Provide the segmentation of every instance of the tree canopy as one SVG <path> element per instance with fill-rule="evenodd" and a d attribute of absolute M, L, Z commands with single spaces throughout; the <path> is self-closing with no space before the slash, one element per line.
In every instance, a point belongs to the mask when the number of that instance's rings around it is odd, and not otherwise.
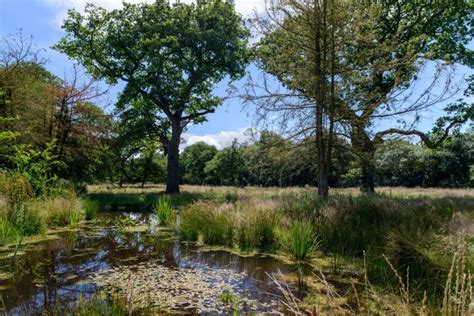
<path fill-rule="evenodd" d="M 142 98 L 168 125 L 171 130 L 167 143 L 168 167 L 167 192 L 179 192 L 179 146 L 181 134 L 188 124 L 204 122 L 206 114 L 211 113 L 221 103 L 221 99 L 213 95 L 213 86 L 228 76 L 233 80 L 243 75 L 248 59 L 246 46 L 249 33 L 231 3 L 226 1 L 198 1 L 194 4 L 171 4 L 165 0 L 159 0 L 151 4 L 125 4 L 122 9 L 108 11 L 90 4 L 86 8 L 84 15 L 72 9 L 68 14 L 68 18 L 64 22 L 63 27 L 67 35 L 54 47 L 77 61 L 93 74 L 113 84 L 123 80 L 127 85 L 120 95 L 119 104 L 133 106 L 135 99 Z"/>

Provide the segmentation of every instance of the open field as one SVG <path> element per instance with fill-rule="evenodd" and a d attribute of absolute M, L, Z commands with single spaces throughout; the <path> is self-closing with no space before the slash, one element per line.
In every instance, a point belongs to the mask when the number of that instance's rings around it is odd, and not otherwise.
<path fill-rule="evenodd" d="M 470 188 L 462 189 L 440 188 L 422 188 L 418 187 L 414 188 L 400 187 L 376 187 L 377 193 L 399 196 L 407 196 L 414 197 L 418 196 L 439 197 L 465 197 L 474 198 L 474 189 Z M 298 187 L 290 188 L 268 187 L 270 188 L 252 187 L 212 186 L 181 185 L 181 192 L 226 192 L 230 191 L 241 192 L 252 192 L 259 195 L 263 192 L 273 194 L 277 194 L 285 192 L 292 192 L 305 190 L 314 192 L 317 188 L 309 187 L 302 188 Z M 142 187 L 139 185 L 125 185 L 121 188 L 115 184 L 102 184 L 98 185 L 89 185 L 87 189 L 89 193 L 101 193 L 105 192 L 122 193 L 163 193 L 165 190 L 165 185 L 146 185 Z M 329 193 L 336 194 L 350 194 L 355 196 L 360 194 L 359 188 L 332 188 Z"/>

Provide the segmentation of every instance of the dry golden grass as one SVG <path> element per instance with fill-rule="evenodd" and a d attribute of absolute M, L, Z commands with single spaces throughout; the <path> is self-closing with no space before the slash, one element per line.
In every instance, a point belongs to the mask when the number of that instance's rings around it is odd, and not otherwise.
<path fill-rule="evenodd" d="M 248 187 L 214 186 L 181 185 L 181 191 L 195 193 L 216 192 L 234 192 L 238 194 L 264 195 L 273 196 L 283 193 L 306 191 L 316 191 L 315 187 L 288 187 L 284 188 L 274 187 L 265 188 L 248 186 Z M 474 198 L 474 189 L 470 188 L 462 189 L 436 188 L 428 188 L 386 187 L 378 187 L 375 192 L 400 197 L 421 197 L 425 196 L 430 197 L 461 197 Z M 146 185 L 144 188 L 139 185 L 126 185 L 121 188 L 119 186 L 111 184 L 103 184 L 99 185 L 92 185 L 88 186 L 88 193 L 100 193 L 104 192 L 113 193 L 163 193 L 165 190 L 165 185 L 160 184 Z M 361 194 L 359 188 L 333 188 L 329 193 L 336 194 L 348 194 L 356 196 Z"/>

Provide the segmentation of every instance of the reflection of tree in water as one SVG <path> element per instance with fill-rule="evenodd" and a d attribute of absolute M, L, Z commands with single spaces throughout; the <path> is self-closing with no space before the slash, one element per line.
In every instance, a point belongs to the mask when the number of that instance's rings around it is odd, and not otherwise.
<path fill-rule="evenodd" d="M 14 313 L 23 314 L 41 313 L 60 309 L 77 300 L 80 295 L 95 292 L 96 287 L 88 282 L 90 275 L 96 272 L 125 265 L 132 266 L 140 262 L 154 261 L 173 269 L 188 267 L 196 269 L 196 273 L 205 273 L 209 270 L 221 268 L 231 269 L 239 273 L 245 272 L 248 276 L 242 284 L 235 284 L 229 279 L 228 284 L 250 292 L 257 297 L 265 292 L 272 291 L 266 272 L 272 273 L 280 269 L 283 273 L 292 271 L 292 267 L 281 263 L 271 257 L 259 256 L 243 257 L 224 251 L 204 251 L 195 245 L 183 243 L 172 235 L 162 231 L 150 232 L 131 232 L 115 226 L 107 227 L 90 227 L 77 232 L 61 233 L 59 239 L 43 241 L 23 249 L 28 254 L 19 256 L 15 260 L 1 261 L 0 272 L 13 272 L 12 278 L 0 284 L 11 286 L 8 290 L 1 291 L 7 309 Z M 143 217 L 136 221 L 143 223 Z"/>

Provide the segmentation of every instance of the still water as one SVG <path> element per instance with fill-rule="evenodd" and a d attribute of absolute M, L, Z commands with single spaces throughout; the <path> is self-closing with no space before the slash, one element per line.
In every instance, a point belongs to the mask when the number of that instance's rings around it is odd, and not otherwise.
<path fill-rule="evenodd" d="M 78 230 L 59 232 L 47 239 L 22 245 L 15 257 L 4 258 L 8 252 L 4 251 L 0 260 L 0 294 L 4 307 L 9 314 L 36 314 L 69 307 L 81 297 L 86 298 L 102 289 L 96 281 L 95 276 L 126 268 L 134 276 L 133 268 L 141 266 L 142 270 L 146 270 L 146 264 L 166 268 L 168 271 L 199 275 L 201 281 L 210 283 L 209 288 L 224 286 L 232 292 L 257 303 L 251 308 L 255 311 L 272 313 L 280 307 L 281 293 L 268 275 L 280 271 L 284 274 L 292 274 L 294 267 L 279 261 L 272 257 L 260 255 L 248 256 L 241 256 L 225 251 L 208 251 L 193 244 L 187 244 L 179 241 L 173 233 L 156 227 L 156 220 L 153 215 L 129 212 L 114 213 L 101 213 L 98 219 L 91 223 L 81 226 Z M 169 283 L 174 280 L 163 278 L 155 282 Z"/>

